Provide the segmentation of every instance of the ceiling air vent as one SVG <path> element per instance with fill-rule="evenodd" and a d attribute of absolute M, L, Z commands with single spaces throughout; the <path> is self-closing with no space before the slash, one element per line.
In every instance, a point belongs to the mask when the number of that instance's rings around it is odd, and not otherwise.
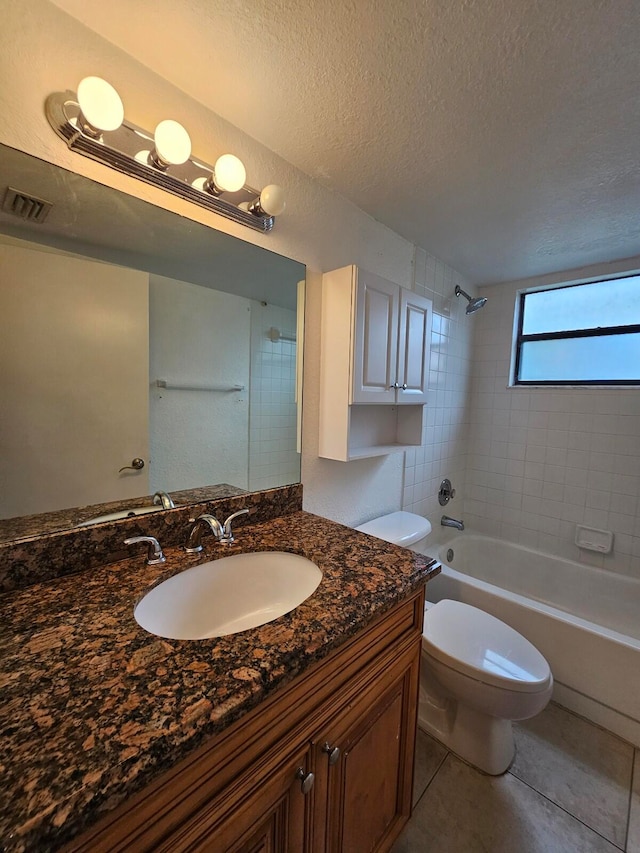
<path fill-rule="evenodd" d="M 46 218 L 53 205 L 45 200 L 34 197 L 15 189 L 8 187 L 5 196 L 2 208 L 4 211 L 28 221 L 33 222 L 42 223 Z"/>

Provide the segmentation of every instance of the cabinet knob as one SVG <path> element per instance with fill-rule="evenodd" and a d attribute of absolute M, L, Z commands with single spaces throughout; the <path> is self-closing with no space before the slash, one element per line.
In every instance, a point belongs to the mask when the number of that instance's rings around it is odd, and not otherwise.
<path fill-rule="evenodd" d="M 396 382 L 389 386 L 390 389 L 397 389 L 400 387 L 398 383 Z"/>
<path fill-rule="evenodd" d="M 402 390 L 406 390 L 407 388 L 407 383 L 403 383 L 401 387 L 402 387 Z"/>
<path fill-rule="evenodd" d="M 328 755 L 328 762 L 330 766 L 335 765 L 339 759 L 340 755 L 340 748 L 336 746 L 332 746 L 326 741 L 321 750 Z"/>
<path fill-rule="evenodd" d="M 311 790 L 314 784 L 315 778 L 314 774 L 312 772 L 306 773 L 303 767 L 298 767 L 295 778 L 301 780 L 301 790 L 304 795 L 308 794 Z"/>

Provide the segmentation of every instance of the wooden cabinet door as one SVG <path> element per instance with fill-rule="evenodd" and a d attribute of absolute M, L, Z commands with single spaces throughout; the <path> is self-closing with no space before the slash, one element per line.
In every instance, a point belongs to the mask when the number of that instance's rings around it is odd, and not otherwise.
<path fill-rule="evenodd" d="M 310 767 L 310 751 L 307 745 L 295 754 L 286 756 L 281 760 L 275 755 L 268 757 L 225 789 L 224 796 L 201 809 L 160 845 L 156 849 L 156 853 L 234 853 L 303 853 L 309 848 L 307 827 L 313 807 L 314 791 L 312 786 L 308 793 L 303 793 L 299 769 L 306 775 Z"/>
<path fill-rule="evenodd" d="M 316 807 L 319 812 L 323 799 L 326 803 L 326 815 L 323 827 L 317 819 L 314 825 L 314 850 L 330 853 L 388 851 L 410 816 L 420 651 L 417 644 L 389 667 L 382 678 L 378 677 L 325 728 L 314 743 L 317 778 Z M 331 752 L 337 748 L 341 752 L 331 763 Z"/>
<path fill-rule="evenodd" d="M 400 298 L 400 316 L 398 340 L 398 382 L 399 386 L 397 400 L 401 404 L 421 404 L 427 402 L 429 375 L 432 317 L 432 302 L 424 297 L 402 287 Z"/>
<path fill-rule="evenodd" d="M 357 275 L 353 364 L 352 403 L 394 403 L 396 399 L 398 326 L 400 287 L 374 274 L 358 270 Z"/>

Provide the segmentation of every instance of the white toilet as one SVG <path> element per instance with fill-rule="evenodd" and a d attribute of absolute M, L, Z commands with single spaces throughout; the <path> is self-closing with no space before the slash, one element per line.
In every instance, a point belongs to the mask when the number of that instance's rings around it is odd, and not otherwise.
<path fill-rule="evenodd" d="M 515 750 L 511 721 L 530 718 L 542 711 L 552 696 L 553 678 L 547 661 L 533 645 L 515 630 L 486 612 L 459 601 L 443 600 L 436 604 L 426 603 L 423 632 L 419 716 L 418 725 L 472 765 L 491 775 L 501 774 L 510 766 Z M 373 520 L 355 529 L 419 552 L 432 528 L 428 520 L 411 513 L 398 512 Z"/>

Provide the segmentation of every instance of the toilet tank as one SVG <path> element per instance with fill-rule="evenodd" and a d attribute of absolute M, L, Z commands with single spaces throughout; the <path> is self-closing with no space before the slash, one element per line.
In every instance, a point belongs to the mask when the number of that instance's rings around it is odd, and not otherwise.
<path fill-rule="evenodd" d="M 431 533 L 431 523 L 425 518 L 416 514 L 404 511 L 399 511 L 376 518 L 357 527 L 355 529 L 391 543 L 416 550 L 420 550 L 421 542 Z"/>

